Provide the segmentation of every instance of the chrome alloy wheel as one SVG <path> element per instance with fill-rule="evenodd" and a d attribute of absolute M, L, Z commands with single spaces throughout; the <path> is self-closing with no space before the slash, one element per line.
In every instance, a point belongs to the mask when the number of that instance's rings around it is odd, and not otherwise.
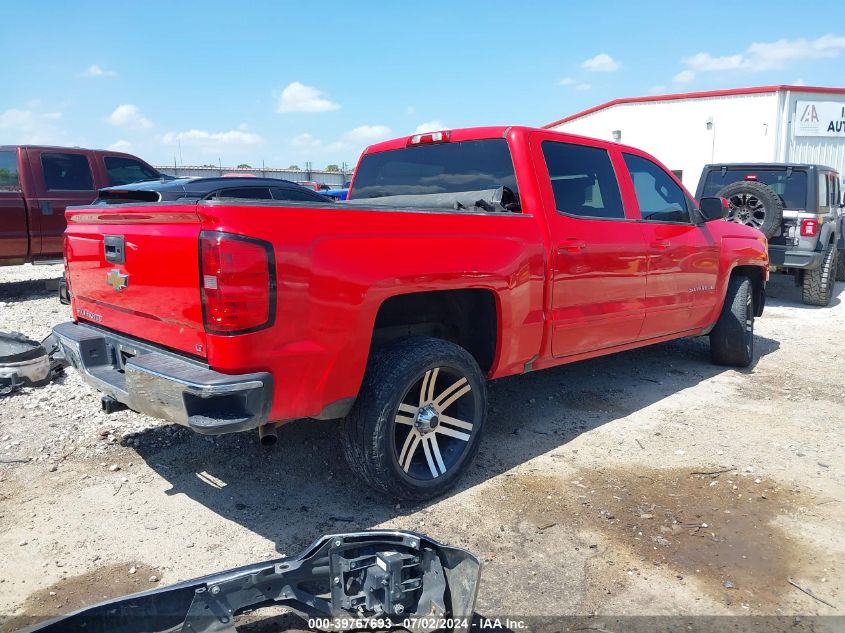
<path fill-rule="evenodd" d="M 460 464 L 477 432 L 483 418 L 482 403 L 473 391 L 466 377 L 456 370 L 448 367 L 436 367 L 426 371 L 408 390 L 401 400 L 395 417 L 394 432 L 394 455 L 401 470 L 410 478 L 416 480 L 435 480 Z"/>
<path fill-rule="evenodd" d="M 732 222 L 744 224 L 759 229 L 763 226 L 766 214 L 766 210 L 765 206 L 759 198 L 753 194 L 743 193 L 739 193 L 729 197 L 729 210 L 727 219 Z"/>

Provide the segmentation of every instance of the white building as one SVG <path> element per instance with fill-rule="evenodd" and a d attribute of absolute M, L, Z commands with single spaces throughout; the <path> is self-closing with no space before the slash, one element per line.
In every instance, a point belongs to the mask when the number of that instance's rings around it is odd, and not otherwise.
<path fill-rule="evenodd" d="M 815 163 L 837 168 L 841 176 L 845 176 L 845 88 L 830 88 L 784 85 L 617 99 L 548 124 L 546 128 L 619 142 L 642 149 L 652 154 L 680 176 L 686 187 L 694 193 L 703 166 L 708 163 L 735 162 L 780 162 Z"/>

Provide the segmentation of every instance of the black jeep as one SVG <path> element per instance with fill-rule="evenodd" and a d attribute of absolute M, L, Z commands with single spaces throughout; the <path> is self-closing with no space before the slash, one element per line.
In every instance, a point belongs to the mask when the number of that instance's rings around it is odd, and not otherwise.
<path fill-rule="evenodd" d="M 718 196 L 728 199 L 730 210 L 726 219 L 758 228 L 768 238 L 771 269 L 794 274 L 797 285 L 801 285 L 804 304 L 826 306 L 831 302 L 835 280 L 845 281 L 845 202 L 842 197 L 839 174 L 835 169 L 819 165 L 778 163 L 706 164 L 699 181 L 695 197 Z"/>

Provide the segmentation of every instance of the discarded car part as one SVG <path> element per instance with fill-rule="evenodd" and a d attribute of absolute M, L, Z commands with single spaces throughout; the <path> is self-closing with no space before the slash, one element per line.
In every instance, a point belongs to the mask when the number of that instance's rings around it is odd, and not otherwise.
<path fill-rule="evenodd" d="M 51 377 L 50 362 L 47 352 L 41 344 L 17 332 L 10 333 L 0 332 L 0 394 L 7 393 L 21 386 L 37 387 L 48 383 Z"/>
<path fill-rule="evenodd" d="M 432 621 L 448 623 L 450 630 L 468 629 L 472 618 L 480 571 L 480 560 L 466 550 L 442 545 L 423 535 L 406 531 L 374 530 L 323 536 L 297 556 L 258 563 L 149 591 L 107 601 L 28 628 L 25 632 L 62 633 L 79 631 L 119 633 L 151 633 L 180 630 L 192 633 L 235 632 L 235 616 L 247 610 L 273 605 L 287 607 L 309 620 L 309 628 L 340 630 L 377 627 L 382 630 L 398 625 L 415 633 L 434 630 Z"/>
<path fill-rule="evenodd" d="M 259 427 L 259 441 L 264 446 L 270 446 L 275 445 L 278 439 L 277 428 L 275 424 L 266 424 Z"/>

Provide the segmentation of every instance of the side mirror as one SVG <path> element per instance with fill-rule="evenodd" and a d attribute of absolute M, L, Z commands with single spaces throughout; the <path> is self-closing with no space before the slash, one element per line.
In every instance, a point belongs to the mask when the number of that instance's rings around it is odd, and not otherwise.
<path fill-rule="evenodd" d="M 729 205 L 727 199 L 720 197 L 702 197 L 699 202 L 699 212 L 705 222 L 722 219 L 728 215 Z"/>

